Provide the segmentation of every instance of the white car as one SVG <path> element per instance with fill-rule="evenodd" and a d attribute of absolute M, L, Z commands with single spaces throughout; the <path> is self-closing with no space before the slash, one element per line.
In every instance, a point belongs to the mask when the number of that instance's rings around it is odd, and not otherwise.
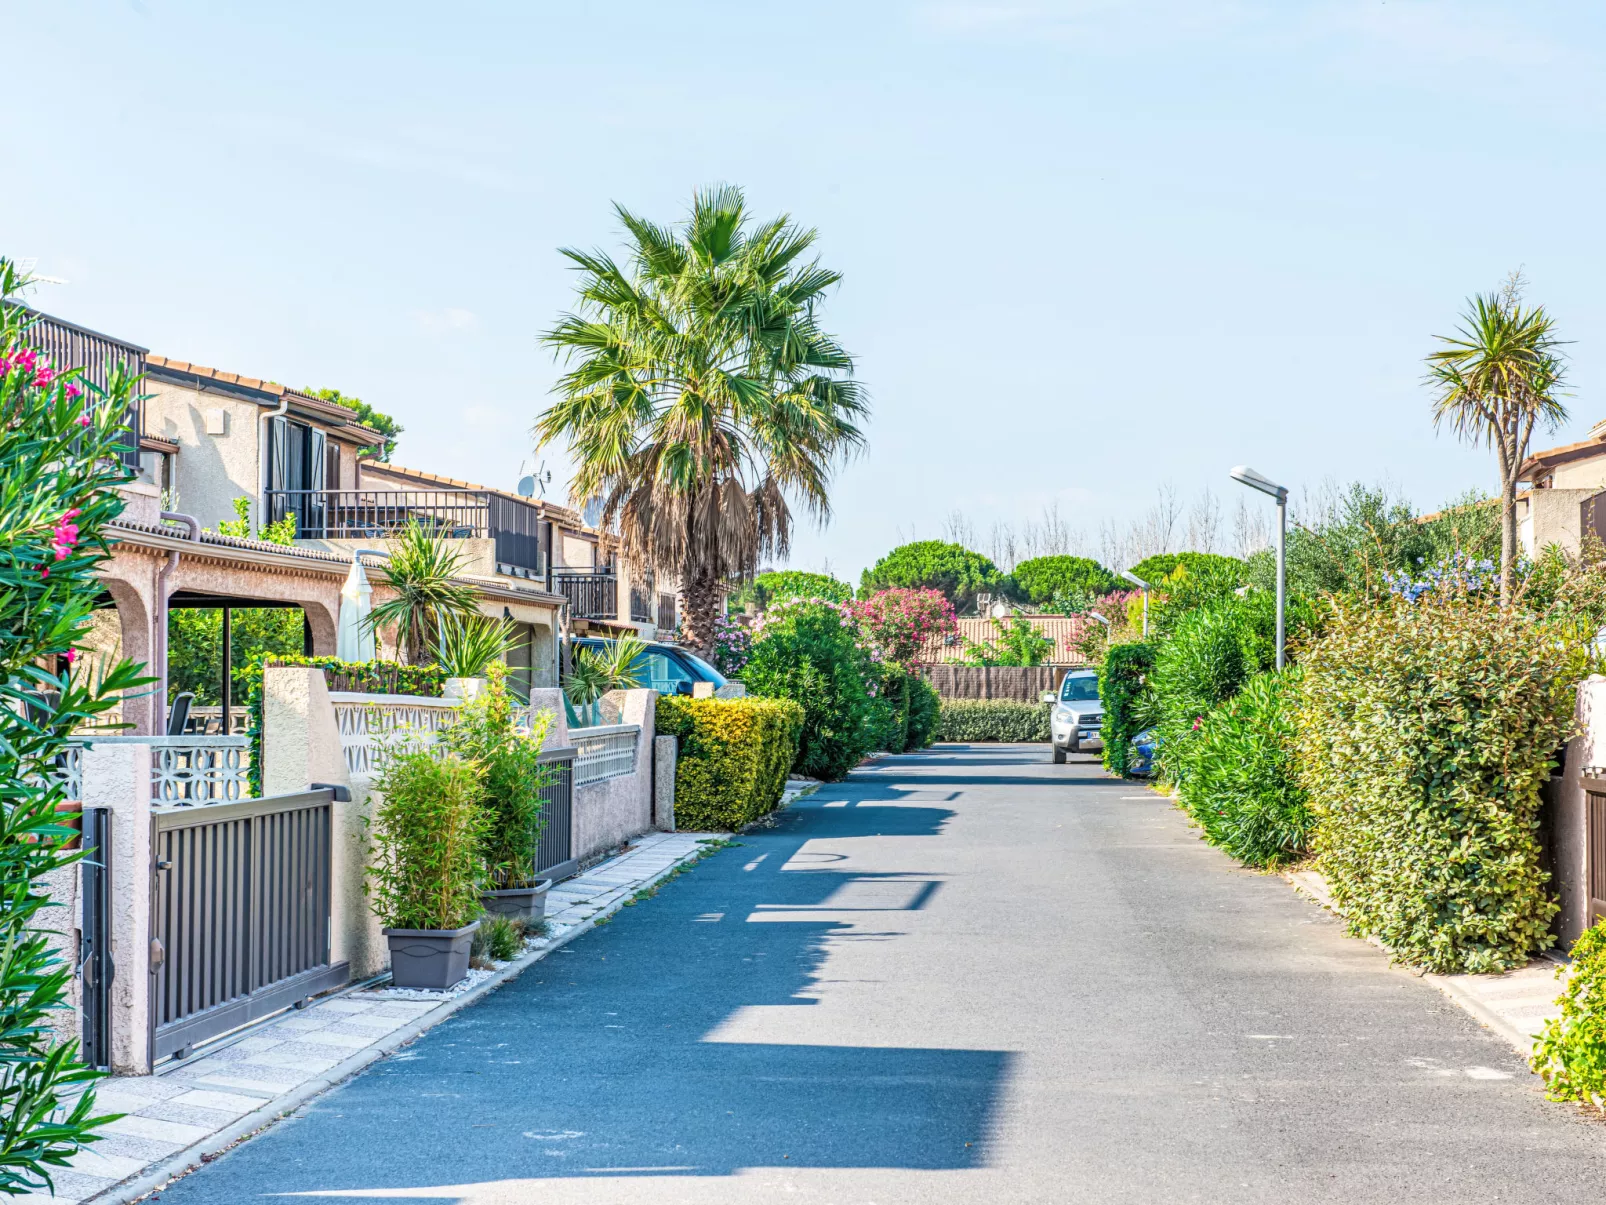
<path fill-rule="evenodd" d="M 1098 673 L 1094 669 L 1068 672 L 1058 693 L 1045 692 L 1041 699 L 1054 704 L 1051 716 L 1051 738 L 1054 764 L 1065 764 L 1067 754 L 1103 749 L 1100 732 L 1102 721 L 1102 706 L 1099 700 Z"/>

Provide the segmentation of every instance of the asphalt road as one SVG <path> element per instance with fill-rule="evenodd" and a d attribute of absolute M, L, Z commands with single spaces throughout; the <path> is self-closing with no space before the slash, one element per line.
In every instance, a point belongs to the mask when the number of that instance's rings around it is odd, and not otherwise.
<path fill-rule="evenodd" d="M 1546 1101 L 1518 1057 L 1426 984 L 1398 970 L 1277 878 L 1242 871 L 1201 843 L 1167 802 L 1084 763 L 1053 767 L 1043 746 L 943 746 L 925 754 L 884 760 L 790 809 L 773 828 L 748 836 L 352 1081 L 160 1194 L 166 1205 L 219 1205 L 282 1196 L 475 1202 L 902 1204 L 906 1202 L 1597 1202 L 1606 1184 L 1606 1126 Z"/>

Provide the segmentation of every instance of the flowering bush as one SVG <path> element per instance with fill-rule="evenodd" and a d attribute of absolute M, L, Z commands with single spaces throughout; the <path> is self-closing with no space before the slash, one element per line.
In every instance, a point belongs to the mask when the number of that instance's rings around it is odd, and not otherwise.
<path fill-rule="evenodd" d="M 105 390 L 58 371 L 24 343 L 28 314 L 13 298 L 24 282 L 7 259 L 0 259 L 0 480 L 0 805 L 0 988 L 0 1116 L 6 1120 L 0 1144 L 0 1193 L 12 1195 L 47 1187 L 52 1167 L 63 1167 L 109 1117 L 94 1117 L 95 1093 L 84 1089 L 98 1074 L 80 1064 L 77 1041 L 54 1042 L 51 1015 L 66 1006 L 73 964 L 52 946 L 46 930 L 65 926 L 40 915 L 53 902 L 45 879 L 88 853 L 66 847 L 75 834 L 57 813 L 66 796 L 58 767 L 72 732 L 89 726 L 149 680 L 128 660 L 91 669 L 75 662 L 91 631 L 91 614 L 103 592 L 96 570 L 109 555 L 103 530 L 124 505 L 115 488 L 129 477 L 118 459 L 135 382 L 115 367 Z"/>
<path fill-rule="evenodd" d="M 890 588 L 879 592 L 860 602 L 849 604 L 847 610 L 863 637 L 881 659 L 905 668 L 916 661 L 928 641 L 952 634 L 958 629 L 953 605 L 941 592 L 932 589 Z"/>
<path fill-rule="evenodd" d="M 729 678 L 739 675 L 751 656 L 752 634 L 747 628 L 722 615 L 716 618 L 711 658 L 716 668 Z"/>
<path fill-rule="evenodd" d="M 1406 571 L 1395 573 L 1383 572 L 1382 577 L 1390 593 L 1413 604 L 1430 591 L 1449 596 L 1480 594 L 1490 590 L 1498 590 L 1499 577 L 1495 562 L 1485 559 L 1477 560 L 1458 550 L 1440 564 L 1421 570 L 1422 558 L 1418 558 L 1418 566 L 1423 575 L 1419 579 Z"/>

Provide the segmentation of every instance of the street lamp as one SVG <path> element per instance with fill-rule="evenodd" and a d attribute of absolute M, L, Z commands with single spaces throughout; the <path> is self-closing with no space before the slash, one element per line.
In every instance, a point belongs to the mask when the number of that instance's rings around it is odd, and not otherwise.
<path fill-rule="evenodd" d="M 1112 622 L 1097 612 L 1089 611 L 1088 616 L 1104 625 L 1105 628 L 1109 628 Z"/>
<path fill-rule="evenodd" d="M 1278 522 L 1276 542 L 1276 668 L 1280 670 L 1285 667 L 1285 618 L 1286 584 L 1285 550 L 1288 489 L 1273 482 L 1245 464 L 1231 469 L 1231 478 L 1253 489 L 1273 497 L 1277 502 Z"/>
<path fill-rule="evenodd" d="M 1142 630 L 1143 637 L 1146 641 L 1148 634 L 1148 593 L 1150 588 L 1149 583 L 1140 578 L 1128 570 L 1121 570 L 1119 576 L 1138 587 L 1142 592 L 1143 613 Z"/>

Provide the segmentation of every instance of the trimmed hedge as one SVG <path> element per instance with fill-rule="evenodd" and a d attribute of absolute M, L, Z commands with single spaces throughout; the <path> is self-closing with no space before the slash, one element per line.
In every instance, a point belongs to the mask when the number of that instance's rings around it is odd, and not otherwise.
<path fill-rule="evenodd" d="M 247 730 L 249 750 L 248 784 L 253 798 L 261 796 L 261 781 L 263 709 L 263 672 L 266 665 L 322 668 L 331 691 L 411 695 L 436 698 L 443 696 L 446 674 L 436 665 L 418 666 L 383 660 L 348 662 L 337 658 L 283 654 L 264 654 L 252 659 L 236 676 L 246 687 Z"/>
<path fill-rule="evenodd" d="M 1547 927 L 1558 908 L 1549 896 L 1538 836 L 1541 793 L 1559 744 L 1570 734 L 1574 701 L 1568 649 L 1552 629 L 1514 607 L 1503 610 L 1491 600 L 1427 597 L 1415 602 L 1336 604 L 1326 636 L 1305 649 L 1296 720 L 1298 767 L 1316 817 L 1317 862 L 1354 934 L 1377 938 L 1401 960 L 1438 972 L 1493 972 L 1518 967 L 1553 941 Z"/>
<path fill-rule="evenodd" d="M 787 699 L 751 698 L 725 700 L 662 696 L 657 701 L 656 733 L 679 737 L 676 774 L 675 820 L 677 828 L 693 831 L 734 831 L 772 811 L 780 801 L 804 723 L 803 707 Z"/>
<path fill-rule="evenodd" d="M 1045 743 L 1051 741 L 1050 724 L 1051 705 L 1005 700 L 941 700 L 936 739 L 949 742 L 976 742 Z"/>
<path fill-rule="evenodd" d="M 1129 741 L 1149 723 L 1152 703 L 1146 689 L 1146 678 L 1154 664 L 1154 648 L 1147 643 L 1128 643 L 1112 646 L 1107 652 L 1099 677 L 1099 692 L 1103 713 L 1101 732 L 1104 767 L 1114 773 L 1125 777 L 1128 771 Z"/>

